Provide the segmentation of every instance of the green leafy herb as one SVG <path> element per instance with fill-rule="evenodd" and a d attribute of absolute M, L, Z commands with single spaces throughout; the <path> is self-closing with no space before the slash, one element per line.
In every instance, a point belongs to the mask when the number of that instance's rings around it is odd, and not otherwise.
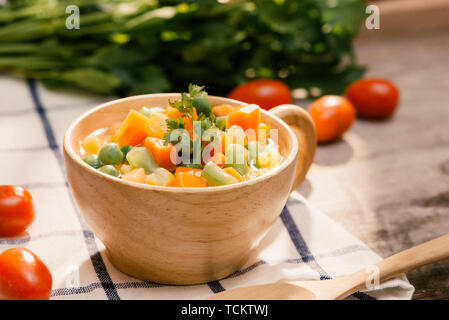
<path fill-rule="evenodd" d="M 91 0 L 75 1 L 80 10 L 80 29 L 66 29 L 66 7 L 74 2 L 70 0 L 17 0 L 0 7 L 0 71 L 13 71 L 23 76 L 36 78 L 55 89 L 74 87 L 104 95 L 117 95 L 121 96 L 157 92 L 181 92 L 189 82 L 203 83 L 216 95 L 225 95 L 238 84 L 253 78 L 268 77 L 281 79 L 292 88 L 302 88 L 323 94 L 342 92 L 348 82 L 363 75 L 363 69 L 355 63 L 352 42 L 366 16 L 364 0 L 241 0 L 224 3 L 214 0 L 193 1 L 189 0 Z M 200 96 L 204 93 L 198 86 L 188 90 L 191 96 Z"/>

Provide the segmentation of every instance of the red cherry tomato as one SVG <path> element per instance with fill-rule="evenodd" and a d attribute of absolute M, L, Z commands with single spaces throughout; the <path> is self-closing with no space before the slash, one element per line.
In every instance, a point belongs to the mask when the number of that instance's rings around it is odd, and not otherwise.
<path fill-rule="evenodd" d="M 374 78 L 370 79 L 363 79 L 355 82 L 348 87 L 346 91 L 346 95 L 356 109 L 358 115 L 368 118 L 374 118 L 378 119 L 390 117 L 394 112 L 398 103 L 399 97 L 399 90 L 395 85 L 386 79 Z"/>
<path fill-rule="evenodd" d="M 257 79 L 255 80 L 249 81 L 237 87 L 229 94 L 229 98 L 252 104 L 256 104 L 265 109 L 268 110 L 276 106 L 283 104 L 291 104 L 292 102 L 290 91 L 288 87 L 281 81 L 269 79 Z"/>
<path fill-rule="evenodd" d="M 4 251 L 0 256 L 0 300 L 49 300 L 52 287 L 52 277 L 50 272 L 46 266 L 35 254 L 28 250 L 23 248 L 15 248 Z"/>
<path fill-rule="evenodd" d="M 355 112 L 354 108 L 349 100 L 343 97 L 334 95 L 327 95 L 318 99 L 312 103 L 308 110 L 314 122 L 316 129 L 318 142 L 328 142 L 340 138 L 346 130 L 347 131 L 350 127 L 355 117 Z"/>
<path fill-rule="evenodd" d="M 0 236 L 15 236 L 25 231 L 27 227 L 31 224 L 34 218 L 34 208 L 31 195 L 26 189 L 18 186 L 0 186 Z"/>

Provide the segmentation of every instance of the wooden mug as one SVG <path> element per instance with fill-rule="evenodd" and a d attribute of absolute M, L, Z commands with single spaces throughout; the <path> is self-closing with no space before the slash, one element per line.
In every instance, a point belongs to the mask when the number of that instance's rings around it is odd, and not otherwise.
<path fill-rule="evenodd" d="M 237 271 L 244 265 L 252 251 L 256 249 L 260 240 L 279 216 L 292 189 L 297 187 L 303 180 L 313 160 L 316 144 L 315 128 L 309 114 L 297 105 L 283 105 L 261 113 L 262 121 L 278 131 L 280 149 L 283 155 L 283 161 L 278 167 L 259 177 L 236 184 L 216 187 L 198 188 L 187 188 L 165 187 L 135 183 L 104 174 L 84 163 L 79 156 L 79 142 L 92 132 L 123 120 L 130 109 L 139 109 L 143 106 L 152 107 L 167 105 L 168 99 L 179 98 L 180 94 L 150 94 L 121 99 L 103 104 L 87 112 L 72 123 L 65 133 L 63 148 L 67 175 L 75 200 L 86 222 L 100 240 L 104 243 L 107 255 L 113 265 L 123 272 L 139 279 L 168 284 L 197 284 L 221 279 Z M 212 105 L 223 104 L 238 106 L 247 104 L 231 99 L 209 96 Z"/>

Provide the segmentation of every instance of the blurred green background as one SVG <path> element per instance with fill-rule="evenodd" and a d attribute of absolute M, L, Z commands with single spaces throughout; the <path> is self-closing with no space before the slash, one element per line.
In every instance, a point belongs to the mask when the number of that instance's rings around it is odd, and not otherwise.
<path fill-rule="evenodd" d="M 225 95 L 238 84 L 254 78 L 279 78 L 293 88 L 304 88 L 316 95 L 328 93 L 340 93 L 350 83 L 364 74 L 364 68 L 356 64 L 352 48 L 352 43 L 365 16 L 365 0 L 250 0 L 224 1 L 208 0 L 190 1 L 146 0 L 126 1 L 108 0 L 104 1 L 86 0 L 77 1 L 17 0 L 8 2 L 0 10 L 0 71 L 13 71 L 28 77 L 40 79 L 50 88 L 78 88 L 103 95 L 115 95 L 122 96 L 156 92 L 183 91 L 189 82 L 205 85 L 210 94 Z M 80 8 L 80 29 L 66 29 L 66 7 L 75 4 Z"/>

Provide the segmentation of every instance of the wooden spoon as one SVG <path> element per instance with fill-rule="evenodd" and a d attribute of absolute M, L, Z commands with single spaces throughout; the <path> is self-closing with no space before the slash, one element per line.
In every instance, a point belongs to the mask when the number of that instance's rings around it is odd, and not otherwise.
<path fill-rule="evenodd" d="M 415 268 L 441 260 L 449 258 L 449 234 L 448 234 L 396 254 L 372 266 L 368 269 L 363 269 L 350 275 L 328 280 L 296 281 L 289 281 L 231 289 L 214 295 L 209 299 L 216 300 L 310 300 L 314 299 L 323 300 L 331 300 L 342 299 L 357 291 L 367 288 L 367 283 L 372 283 L 372 279 L 377 277 L 373 272 L 377 272 L 379 281 L 383 281 L 391 278 L 397 275 Z"/>

